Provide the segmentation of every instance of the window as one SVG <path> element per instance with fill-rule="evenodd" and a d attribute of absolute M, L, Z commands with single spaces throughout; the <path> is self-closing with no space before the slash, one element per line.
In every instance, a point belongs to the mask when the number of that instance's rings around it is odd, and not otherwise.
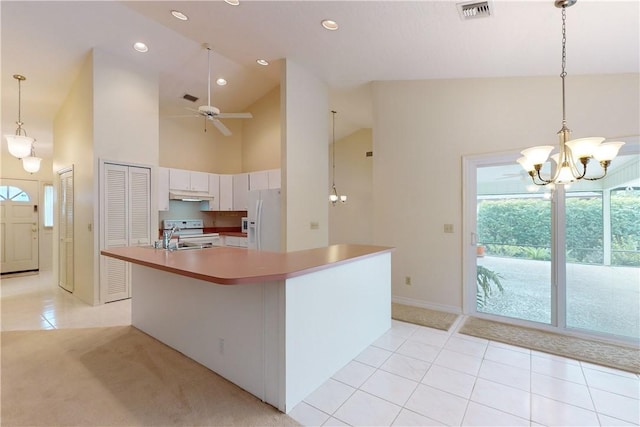
<path fill-rule="evenodd" d="M 44 227 L 53 227 L 53 203 L 54 199 L 53 184 L 45 184 L 44 187 L 43 213 L 43 223 Z"/>
<path fill-rule="evenodd" d="M 4 186 L 0 186 L 0 202 L 10 200 L 14 202 L 29 202 L 30 198 L 28 194 L 20 188 L 12 186 L 6 186 L 2 185 Z"/>

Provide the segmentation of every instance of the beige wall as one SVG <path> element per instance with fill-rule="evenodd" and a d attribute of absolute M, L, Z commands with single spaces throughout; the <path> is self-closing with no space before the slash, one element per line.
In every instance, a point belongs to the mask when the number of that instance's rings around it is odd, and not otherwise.
<path fill-rule="evenodd" d="M 372 232 L 372 179 L 373 157 L 366 157 L 366 153 L 372 150 L 372 129 L 361 129 L 348 136 L 336 141 L 335 172 L 335 182 L 338 193 L 348 195 L 347 204 L 338 203 L 334 206 L 329 206 L 329 244 L 346 243 L 371 244 L 373 239 Z M 329 146 L 329 182 L 328 189 L 331 189 L 332 173 L 332 157 L 333 147 Z M 338 114 L 335 120 L 339 120 Z"/>
<path fill-rule="evenodd" d="M 215 173 L 238 173 L 242 171 L 242 142 L 243 138 L 242 125 L 243 120 L 235 119 L 224 120 L 224 124 L 231 130 L 232 135 L 227 137 L 223 135 L 213 126 L 211 122 L 207 122 L 206 131 L 204 118 L 196 117 L 172 117 L 161 111 L 160 116 L 160 129 L 159 166 Z M 189 113 L 186 109 L 185 114 Z"/>
<path fill-rule="evenodd" d="M 55 117 L 53 129 L 53 173 L 69 167 L 74 167 L 74 281 L 75 285 L 74 294 L 87 303 L 94 304 L 94 239 L 94 233 L 88 229 L 88 225 L 93 223 L 94 203 L 94 163 L 93 140 L 93 55 L 89 54 L 85 61 L 76 80 Z M 53 245 L 54 261 L 54 277 L 58 277 L 57 273 L 58 245 Z M 58 228 L 54 226 L 54 242 L 58 242 Z M 58 223 L 58 210 L 56 205 L 54 225 Z M 56 178 L 56 185 L 60 184 Z"/>
<path fill-rule="evenodd" d="M 328 202 L 327 188 L 328 172 L 326 167 L 328 158 L 328 118 L 329 114 L 327 85 L 298 64 L 290 60 L 286 60 L 281 81 L 282 90 L 281 95 L 282 163 L 282 186 L 284 190 L 282 224 L 282 229 L 286 231 L 284 238 L 286 252 L 326 246 L 328 242 Z M 311 223 L 318 224 L 317 229 L 311 229 Z"/>
<path fill-rule="evenodd" d="M 281 133 L 280 128 L 280 88 L 279 85 L 247 109 L 254 115 L 252 119 L 242 120 L 242 170 L 246 172 L 280 168 L 281 155 L 280 150 Z"/>
<path fill-rule="evenodd" d="M 464 155 L 496 152 L 510 150 L 518 151 L 532 145 L 556 144 L 562 118 L 560 84 L 558 77 L 537 77 L 531 78 L 472 79 L 392 82 L 376 82 L 373 86 L 374 129 L 373 212 L 374 243 L 398 247 L 393 255 L 392 290 L 394 296 L 451 310 L 460 310 L 462 306 L 462 204 L 461 159 Z M 567 81 L 567 120 L 575 138 L 590 136 L 611 137 L 640 134 L 639 75 L 621 75 L 571 76 Z M 454 225 L 454 234 L 445 234 L 442 227 L 446 222 Z M 413 286 L 404 285 L 404 276 L 412 276 Z"/>

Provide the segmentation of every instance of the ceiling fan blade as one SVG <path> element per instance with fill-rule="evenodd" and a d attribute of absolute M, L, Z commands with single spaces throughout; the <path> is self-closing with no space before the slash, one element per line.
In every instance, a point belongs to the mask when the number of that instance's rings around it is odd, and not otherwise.
<path fill-rule="evenodd" d="M 200 115 L 194 114 L 190 114 L 186 115 L 174 115 L 166 116 L 166 118 L 189 118 L 200 117 Z"/>
<path fill-rule="evenodd" d="M 221 122 L 214 118 L 211 120 L 216 128 L 225 136 L 229 136 L 232 134 L 230 130 Z"/>
<path fill-rule="evenodd" d="M 186 110 L 196 113 L 198 115 L 202 115 L 201 111 L 200 111 L 197 109 L 186 107 L 185 108 Z"/>
<path fill-rule="evenodd" d="M 236 119 L 253 118 L 252 114 L 250 113 L 220 113 L 215 115 L 218 118 L 232 119 Z"/>

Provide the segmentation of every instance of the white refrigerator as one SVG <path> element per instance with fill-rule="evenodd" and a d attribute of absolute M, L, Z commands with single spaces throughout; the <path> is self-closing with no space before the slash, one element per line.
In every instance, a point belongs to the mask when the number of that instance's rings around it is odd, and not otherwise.
<path fill-rule="evenodd" d="M 280 207 L 281 197 L 279 188 L 269 190 L 254 190 L 249 192 L 248 201 L 248 247 L 251 249 L 277 252 L 281 252 L 280 241 L 281 230 L 280 225 Z"/>

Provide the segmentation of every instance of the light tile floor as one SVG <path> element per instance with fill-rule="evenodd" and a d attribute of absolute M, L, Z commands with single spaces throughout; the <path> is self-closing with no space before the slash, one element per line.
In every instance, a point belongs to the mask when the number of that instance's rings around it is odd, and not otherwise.
<path fill-rule="evenodd" d="M 456 333 L 462 319 L 447 332 L 392 320 L 392 328 L 292 410 L 289 415 L 305 426 L 439 426 L 443 425 L 494 426 L 615 426 L 640 425 L 640 376 L 629 373 Z M 52 284 L 51 272 L 43 272 L 39 275 L 2 279 L 0 286 L 1 330 L 19 330 L 130 325 L 130 300 L 93 307 L 85 304 L 72 295 Z"/>

